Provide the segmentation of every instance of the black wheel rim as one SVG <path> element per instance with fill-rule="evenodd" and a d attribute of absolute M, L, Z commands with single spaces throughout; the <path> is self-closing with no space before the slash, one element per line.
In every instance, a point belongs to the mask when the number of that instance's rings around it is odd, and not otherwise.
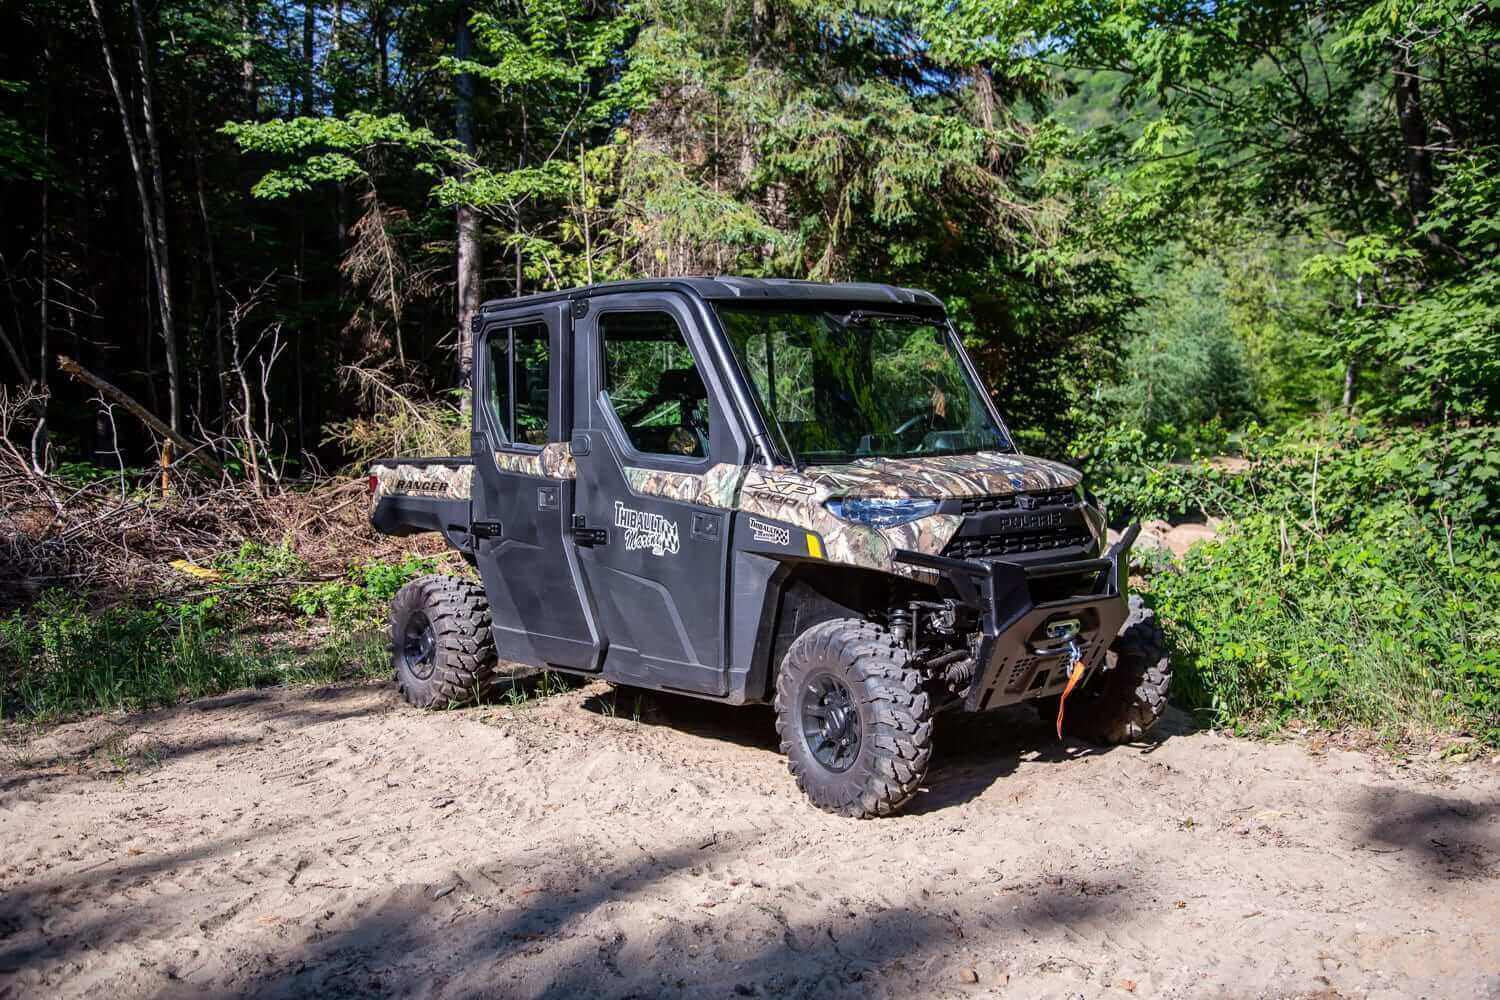
<path fill-rule="evenodd" d="M 801 701 L 801 720 L 807 746 L 820 765 L 832 772 L 845 772 L 859 756 L 861 732 L 858 709 L 847 685 L 830 672 L 820 672 L 810 677 L 803 685 Z"/>
<path fill-rule="evenodd" d="M 405 622 L 400 641 L 400 653 L 405 669 L 416 677 L 424 680 L 430 678 L 435 667 L 436 637 L 430 621 L 424 612 L 414 612 Z"/>

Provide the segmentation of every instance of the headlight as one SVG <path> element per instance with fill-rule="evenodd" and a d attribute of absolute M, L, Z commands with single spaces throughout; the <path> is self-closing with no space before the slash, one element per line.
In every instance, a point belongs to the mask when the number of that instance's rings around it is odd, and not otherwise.
<path fill-rule="evenodd" d="M 887 527 L 905 524 L 938 512 L 938 501 L 926 499 L 838 498 L 827 501 L 825 505 L 835 516 L 847 521 L 877 527 Z"/>

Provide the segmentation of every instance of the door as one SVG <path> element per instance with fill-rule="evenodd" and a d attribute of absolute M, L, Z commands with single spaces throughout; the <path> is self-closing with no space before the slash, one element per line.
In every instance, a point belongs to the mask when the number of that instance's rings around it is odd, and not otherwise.
<path fill-rule="evenodd" d="M 572 513 L 574 482 L 565 439 L 570 419 L 563 373 L 570 371 L 571 349 L 566 306 L 556 305 L 489 320 L 476 346 L 472 447 L 476 470 L 471 526 L 478 566 L 493 615 L 493 630 L 501 659 L 591 671 L 598 668 L 596 633 L 581 601 L 576 559 L 566 528 Z"/>
<path fill-rule="evenodd" d="M 743 433 L 728 417 L 726 388 L 710 358 L 702 307 L 673 294 L 641 294 L 590 300 L 575 322 L 575 342 L 588 361 L 579 375 L 571 449 L 577 469 L 575 535 L 579 562 L 605 646 L 603 674 L 620 682 L 721 696 L 728 692 L 724 634 L 731 512 L 723 486 L 734 487 L 748 449 Z"/>

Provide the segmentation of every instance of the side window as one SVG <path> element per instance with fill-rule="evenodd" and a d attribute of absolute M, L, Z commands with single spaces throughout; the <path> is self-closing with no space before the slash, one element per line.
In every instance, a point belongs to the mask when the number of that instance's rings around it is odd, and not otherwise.
<path fill-rule="evenodd" d="M 704 458 L 708 453 L 710 434 L 708 393 L 677 322 L 671 314 L 660 311 L 603 313 L 598 322 L 603 347 L 605 392 L 633 447 L 643 453 Z"/>
<path fill-rule="evenodd" d="M 549 428 L 549 399 L 551 375 L 550 342 L 547 327 L 541 323 L 530 323 L 490 332 L 487 359 L 492 413 L 501 435 L 506 442 L 540 446 L 547 442 Z"/>
<path fill-rule="evenodd" d="M 547 442 L 549 426 L 550 356 L 550 341 L 545 324 L 535 323 L 513 328 L 511 352 L 515 393 L 512 441 L 541 446 Z"/>

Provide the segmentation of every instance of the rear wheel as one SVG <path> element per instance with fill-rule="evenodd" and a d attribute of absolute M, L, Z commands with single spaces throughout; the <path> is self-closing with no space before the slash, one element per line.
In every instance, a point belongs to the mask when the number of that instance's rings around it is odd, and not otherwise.
<path fill-rule="evenodd" d="M 429 708 L 468 703 L 481 697 L 489 687 L 496 663 L 490 615 L 482 588 L 475 583 L 454 576 L 428 575 L 406 584 L 393 598 L 390 621 L 392 661 L 397 683 L 404 699 L 416 707 Z"/>
<path fill-rule="evenodd" d="M 910 667 L 906 652 L 888 630 L 863 620 L 839 619 L 815 625 L 793 643 L 780 667 L 775 703 L 781 747 L 799 787 L 815 805 L 827 811 L 860 818 L 893 814 L 914 795 L 927 771 L 931 753 L 932 703 L 918 672 Z"/>
<path fill-rule="evenodd" d="M 1163 634 L 1152 610 L 1146 607 L 1138 596 L 1131 596 L 1127 620 L 1108 653 L 1114 668 L 1097 675 L 1092 682 L 1069 698 L 1064 719 L 1064 730 L 1093 744 L 1115 744 L 1141 738 L 1157 723 L 1167 706 L 1172 672 Z M 1056 699 L 1047 699 L 1048 707 L 1037 706 L 1048 721 L 1056 717 Z"/>

